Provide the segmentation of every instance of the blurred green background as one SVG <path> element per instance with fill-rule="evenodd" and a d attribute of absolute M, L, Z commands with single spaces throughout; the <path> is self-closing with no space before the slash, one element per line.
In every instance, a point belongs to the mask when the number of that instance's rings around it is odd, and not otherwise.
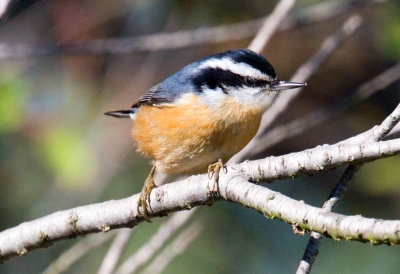
<path fill-rule="evenodd" d="M 130 121 L 107 118 L 102 112 L 128 107 L 151 87 L 183 66 L 204 56 L 234 48 L 247 47 L 250 39 L 185 47 L 180 49 L 149 52 L 145 51 L 122 54 L 76 54 L 62 53 L 20 58 L 4 58 L 0 46 L 0 231 L 56 211 L 90 203 L 120 198 L 139 192 L 150 169 L 149 161 L 136 154 L 130 138 Z M 16 1 L 0 23 L 0 43 L 42 45 L 88 41 L 99 38 L 122 38 L 146 34 L 203 28 L 260 18 L 272 11 L 276 1 L 203 1 L 62 0 L 58 1 Z M 400 61 L 400 1 L 350 1 L 358 4 L 333 18 L 313 24 L 297 26 L 276 34 L 262 54 L 273 64 L 279 77 L 286 80 L 318 49 L 324 38 L 335 32 L 354 11 L 362 15 L 363 24 L 308 81 L 309 85 L 285 114 L 276 121 L 275 125 L 285 123 L 344 97 L 361 84 Z M 278 220 L 271 220 L 251 210 L 232 203 L 219 202 L 210 207 L 201 207 L 194 217 L 205 223 L 205 230 L 187 249 L 168 266 L 165 273 L 294 273 L 301 258 L 309 236 L 293 235 L 292 227 Z M 341 140 L 366 130 L 383 120 L 400 101 L 400 83 L 397 82 L 322 124 L 309 129 L 301 135 L 285 140 L 257 157 L 283 154 Z M 400 219 L 400 156 L 366 164 L 357 174 L 337 211 L 344 214 L 361 214 L 368 217 Z M 377 246 L 324 239 L 313 273 L 400 273 L 400 247 Z M 340 168 L 329 173 L 272 183 L 268 187 L 315 206 L 321 206 L 343 172 Z M 34 251 L 23 257 L 13 259 L 0 266 L 0 273 L 39 273 L 78 239 L 59 241 L 51 247 Z M 95 273 L 109 245 L 109 241 L 82 257 L 67 273 Z M 143 223 L 134 232 L 123 258 L 127 257 L 147 240 L 165 218 L 159 218 L 153 224 Z M 295 17 L 303 10 L 325 1 L 300 0 L 290 14 Z"/>

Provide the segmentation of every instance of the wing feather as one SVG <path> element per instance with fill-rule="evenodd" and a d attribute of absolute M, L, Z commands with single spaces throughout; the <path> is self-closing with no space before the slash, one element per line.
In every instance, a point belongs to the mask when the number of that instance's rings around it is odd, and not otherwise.
<path fill-rule="evenodd" d="M 139 99 L 132 107 L 133 108 L 137 108 L 141 106 L 142 105 L 156 105 L 166 103 L 171 103 L 175 100 L 176 96 L 177 95 L 167 91 L 161 87 L 161 83 L 157 85 L 148 90 L 148 92 L 141 97 Z"/>

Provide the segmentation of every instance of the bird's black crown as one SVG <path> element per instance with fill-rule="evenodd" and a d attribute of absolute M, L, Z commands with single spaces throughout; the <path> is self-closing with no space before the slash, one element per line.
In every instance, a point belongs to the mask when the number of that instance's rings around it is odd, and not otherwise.
<path fill-rule="evenodd" d="M 227 68 L 225 69 L 217 67 L 203 67 L 192 79 L 192 83 L 200 93 L 205 85 L 209 89 L 221 88 L 226 93 L 225 87 L 263 87 L 269 82 L 264 79 L 259 79 L 246 75 L 235 73 Z M 273 67 L 263 56 L 248 49 L 241 49 L 239 50 L 232 50 L 209 56 L 200 60 L 196 63 L 200 66 L 211 60 L 221 60 L 228 59 L 237 64 L 244 63 L 266 75 L 271 79 L 275 79 L 276 75 Z"/>
<path fill-rule="evenodd" d="M 227 57 L 231 59 L 236 63 L 244 63 L 249 65 L 257 69 L 265 74 L 270 76 L 272 78 L 276 78 L 276 74 L 274 69 L 272 65 L 260 54 L 258 54 L 248 49 L 240 49 L 236 50 L 231 50 L 204 58 L 203 61 L 214 58 L 221 59 Z"/>

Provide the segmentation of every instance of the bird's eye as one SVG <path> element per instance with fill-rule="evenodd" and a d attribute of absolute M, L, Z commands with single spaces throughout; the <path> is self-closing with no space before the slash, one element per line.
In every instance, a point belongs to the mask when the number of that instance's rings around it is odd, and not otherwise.
<path fill-rule="evenodd" d="M 255 79 L 249 76 L 246 76 L 245 79 L 245 83 L 249 86 L 255 86 L 256 82 Z"/>

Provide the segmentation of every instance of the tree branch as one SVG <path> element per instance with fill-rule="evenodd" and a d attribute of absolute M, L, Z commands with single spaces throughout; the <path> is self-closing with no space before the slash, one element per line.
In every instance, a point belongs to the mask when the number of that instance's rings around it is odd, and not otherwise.
<path fill-rule="evenodd" d="M 285 179 L 297 177 L 301 175 L 313 175 L 321 171 L 331 170 L 344 164 L 366 162 L 385 157 L 397 154 L 400 144 L 400 139 L 363 144 L 352 144 L 340 143 L 333 145 L 324 145 L 298 152 L 276 157 L 272 156 L 264 159 L 251 161 L 246 161 L 240 164 L 232 165 L 232 167 L 239 170 L 253 181 L 258 182 L 266 181 L 270 182 L 279 179 Z"/>
<path fill-rule="evenodd" d="M 249 161 L 239 164 L 231 164 L 227 166 L 227 174 L 221 172 L 218 187 L 220 198 L 212 190 L 214 186 L 213 182 L 209 181 L 207 175 L 197 175 L 174 183 L 161 186 L 153 190 L 150 196 L 151 217 L 162 216 L 170 212 L 185 209 L 189 209 L 197 205 L 208 204 L 221 199 L 239 203 L 257 210 L 270 217 L 276 217 L 292 224 L 298 225 L 304 229 L 316 231 L 335 238 L 345 238 L 350 240 L 369 241 L 376 243 L 400 243 L 400 233 L 396 232 L 400 221 L 380 221 L 357 216 L 349 217 L 332 213 L 327 214 L 321 209 L 306 205 L 263 187 L 252 184 L 247 181 L 272 181 L 277 179 L 292 178 L 302 175 L 311 175 L 322 171 L 326 171 L 350 162 L 366 162 L 400 153 L 400 139 L 364 144 L 347 144 L 325 145 L 299 152 L 277 157 L 269 157 L 261 160 Z M 105 232 L 115 228 L 126 227 L 132 227 L 143 221 L 143 217 L 137 213 L 138 194 L 128 198 L 84 206 L 57 212 L 33 221 L 23 223 L 0 233 L 0 259 L 5 260 L 17 255 L 23 255 L 33 249 L 47 246 L 53 242 L 58 240 L 100 231 Z"/>

